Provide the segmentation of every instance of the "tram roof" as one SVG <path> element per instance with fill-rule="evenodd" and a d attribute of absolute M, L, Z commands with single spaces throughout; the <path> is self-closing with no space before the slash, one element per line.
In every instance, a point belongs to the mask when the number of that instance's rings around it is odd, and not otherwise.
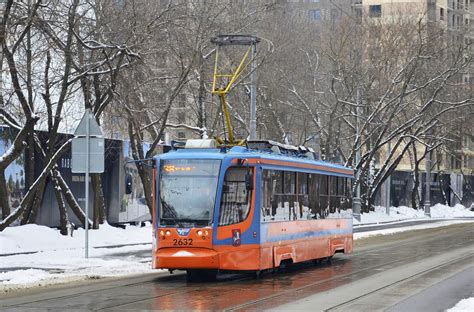
<path fill-rule="evenodd" d="M 299 164 L 316 166 L 312 168 L 307 169 L 320 170 L 337 171 L 346 176 L 353 176 L 353 169 L 340 165 L 324 161 L 311 159 L 303 157 L 291 156 L 251 149 L 245 147 L 235 146 L 225 151 L 225 152 L 220 149 L 214 148 L 192 149 L 179 149 L 170 151 L 167 153 L 155 156 L 155 158 L 159 158 L 164 160 L 183 159 L 218 159 L 220 160 L 232 158 L 258 159 L 285 162 L 285 166 L 292 167 L 296 166 Z"/>

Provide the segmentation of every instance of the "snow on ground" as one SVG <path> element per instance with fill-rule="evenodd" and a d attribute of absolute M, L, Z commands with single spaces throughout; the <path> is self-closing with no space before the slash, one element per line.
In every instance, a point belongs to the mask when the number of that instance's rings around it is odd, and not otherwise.
<path fill-rule="evenodd" d="M 113 227 L 107 224 L 102 225 L 99 230 L 89 230 L 89 258 L 86 260 L 84 246 L 85 234 L 83 229 L 79 229 L 73 232 L 73 236 L 62 236 L 58 230 L 43 226 L 30 224 L 22 226 L 10 227 L 0 233 L 0 255 L 8 255 L 0 257 L 0 293 L 30 287 L 111 276 L 119 276 L 152 272 L 151 265 L 151 241 L 152 231 L 150 223 L 144 227 L 128 226 L 124 229 Z M 124 245 L 125 244 L 142 244 L 137 245 L 107 248 L 93 248 L 97 247 Z"/>
<path fill-rule="evenodd" d="M 406 220 L 423 220 L 430 219 L 429 217 L 425 216 L 423 209 L 418 210 L 408 207 L 403 206 L 397 207 L 390 207 L 389 215 L 386 214 L 386 207 L 376 206 L 373 212 L 361 214 L 361 221 L 355 220 L 354 218 L 354 225 L 375 224 L 379 223 Z M 456 204 L 453 208 L 445 205 L 437 204 L 430 208 L 431 212 L 431 219 L 437 218 L 451 218 L 470 217 L 474 217 L 474 211 L 471 211 L 462 205 Z"/>
<path fill-rule="evenodd" d="M 84 253 L 84 249 L 75 249 L 55 251 L 51 250 L 30 254 L 24 254 L 4 257 L 0 258 L 1 262 L 0 271 L 7 270 L 0 273 L 0 293 L 10 291 L 21 288 L 27 288 L 36 286 L 61 283 L 112 276 L 119 276 L 152 272 L 151 265 L 151 257 L 144 259 L 131 255 L 125 257 L 122 253 L 144 252 L 151 255 L 150 244 L 145 245 L 131 246 L 117 248 L 105 249 L 91 249 L 89 252 L 89 258 L 85 260 Z"/>
<path fill-rule="evenodd" d="M 365 232 L 354 233 L 353 238 L 354 240 L 380 235 L 389 235 L 402 232 L 416 230 L 435 228 L 456 224 L 463 223 L 473 223 L 474 219 L 472 220 L 454 220 L 442 221 L 434 223 L 428 223 L 416 225 L 386 229 L 369 231 Z"/>
<path fill-rule="evenodd" d="M 447 310 L 445 311 L 448 312 L 472 312 L 474 309 L 474 297 L 469 298 L 465 299 L 464 299 L 458 302 L 454 307 Z"/>
<path fill-rule="evenodd" d="M 72 237 L 60 235 L 58 230 L 43 226 L 32 224 L 28 225 L 9 227 L 0 233 L 0 254 L 6 254 L 24 252 L 30 252 L 50 250 L 68 249 L 83 248 L 85 239 L 84 229 L 80 228 L 74 231 Z M 128 226 L 125 230 L 105 224 L 101 225 L 99 230 L 89 230 L 89 247 L 143 243 L 151 243 L 152 235 L 151 227 L 148 222 L 146 227 Z"/>
<path fill-rule="evenodd" d="M 61 236 L 58 230 L 32 224 L 20 226 L 10 227 L 0 233 L 0 259 L 0 293 L 25 288 L 112 276 L 123 276 L 131 274 L 149 273 L 157 271 L 151 269 L 151 241 L 152 231 L 150 223 L 144 227 L 128 226 L 124 229 L 113 227 L 107 224 L 102 225 L 99 230 L 89 230 L 89 259 L 84 258 L 84 229 L 75 230 L 72 236 Z M 353 238 L 358 239 L 369 236 L 392 234 L 398 232 L 417 229 L 445 226 L 455 223 L 470 222 L 465 220 L 446 220 L 455 217 L 474 217 L 474 213 L 459 205 L 452 207 L 437 205 L 432 208 L 432 217 L 444 221 L 440 222 L 360 233 L 355 233 Z M 418 211 L 405 207 L 391 207 L 390 216 L 385 216 L 385 208 L 377 206 L 374 212 L 362 215 L 362 222 L 353 221 L 355 225 L 362 226 L 369 224 L 389 222 L 405 222 L 402 220 L 427 220 L 422 211 Z M 100 248 L 108 245 L 110 248 Z"/>

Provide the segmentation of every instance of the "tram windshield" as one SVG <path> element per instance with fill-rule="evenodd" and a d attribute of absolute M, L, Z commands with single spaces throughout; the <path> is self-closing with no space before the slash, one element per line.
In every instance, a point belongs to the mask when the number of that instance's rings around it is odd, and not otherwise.
<path fill-rule="evenodd" d="M 160 225 L 167 226 L 187 227 L 202 226 L 206 226 L 211 224 L 216 194 L 220 164 L 220 160 L 196 159 L 181 159 L 177 160 L 162 160 L 160 166 L 161 175 L 159 192 L 160 196 L 159 209 L 159 215 Z"/>

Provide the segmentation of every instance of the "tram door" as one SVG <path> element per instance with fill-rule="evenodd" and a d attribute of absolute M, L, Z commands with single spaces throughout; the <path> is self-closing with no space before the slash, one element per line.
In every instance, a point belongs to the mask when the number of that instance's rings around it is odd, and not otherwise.
<path fill-rule="evenodd" d="M 225 226 L 240 223 L 246 220 L 249 216 L 251 208 L 251 203 L 253 188 L 253 169 L 248 169 L 244 167 L 230 167 L 227 171 L 225 175 L 222 191 L 221 205 L 218 226 Z"/>

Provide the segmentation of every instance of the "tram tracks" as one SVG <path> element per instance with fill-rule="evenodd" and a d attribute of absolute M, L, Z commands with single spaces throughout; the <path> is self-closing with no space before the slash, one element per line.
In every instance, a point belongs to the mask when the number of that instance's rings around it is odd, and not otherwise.
<path fill-rule="evenodd" d="M 419 261 L 425 257 L 424 253 L 416 254 L 411 257 L 407 257 L 391 261 L 383 261 L 378 265 L 373 266 L 363 269 L 325 279 L 286 291 L 280 292 L 235 306 L 224 309 L 227 311 L 236 311 L 250 309 L 256 305 L 261 306 L 268 306 L 267 303 L 275 301 L 276 298 L 287 297 L 291 294 L 299 293 L 319 285 L 323 285 L 329 283 L 343 285 L 349 278 L 354 279 L 364 278 L 368 272 L 395 266 L 408 262 Z M 233 279 L 219 282 L 215 284 L 208 284 L 205 286 L 212 289 L 216 286 L 220 288 L 225 284 L 238 284 L 244 281 L 249 281 L 248 276 L 243 278 Z M 191 296 L 192 293 L 200 290 L 201 284 L 190 289 L 189 285 L 176 291 L 173 295 L 187 296 Z M 333 268 L 344 265 L 345 260 L 337 257 L 333 262 L 331 267 L 328 266 L 320 267 L 320 269 Z M 378 247 L 376 251 L 380 258 L 384 254 L 384 250 L 388 250 L 394 247 L 392 243 L 387 245 Z M 438 253 L 442 253 L 450 249 L 461 247 L 463 243 L 458 243 L 445 248 L 438 248 Z M 397 242 L 397 246 L 403 248 L 412 247 L 418 243 L 412 241 L 404 243 Z M 135 303 L 167 296 L 171 294 L 160 294 L 152 298 L 137 300 Z M 224 297 L 233 295 L 233 291 L 220 291 L 220 295 Z M 106 309 L 117 309 L 130 303 L 125 304 L 106 307 Z M 362 257 L 367 253 L 359 253 L 355 254 Z M 294 270 L 303 269 L 308 269 L 299 267 Z M 283 274 L 279 276 L 284 278 L 285 274 Z M 431 240 L 437 240 L 437 237 Z M 276 275 L 277 280 L 280 277 Z M 267 279 L 272 277 L 263 277 Z M 294 297 L 300 297 L 298 295 Z"/>
<path fill-rule="evenodd" d="M 362 294 L 351 299 L 341 303 L 328 308 L 324 309 L 324 311 L 353 310 L 351 309 L 344 309 L 344 308 L 356 303 L 367 297 L 375 295 L 394 287 L 423 276 L 442 269 L 456 265 L 460 264 L 468 259 L 471 262 L 474 256 L 474 252 L 470 253 L 456 258 L 447 262 L 438 265 L 432 266 L 426 269 L 404 277 L 393 282 L 387 284 L 383 286 Z"/>
<path fill-rule="evenodd" d="M 309 293 L 302 294 L 306 291 L 328 283 L 339 286 L 346 284 L 348 280 L 358 280 L 371 275 L 368 272 L 374 271 L 388 269 L 414 262 L 419 262 L 425 260 L 426 254 L 416 254 L 411 257 L 407 257 L 391 261 L 382 261 L 382 263 L 361 269 L 345 274 L 339 275 L 326 279 L 321 280 L 296 288 L 291 289 L 260 298 L 256 300 L 225 309 L 227 311 L 238 311 L 252 309 L 256 308 L 263 309 L 270 307 L 278 307 L 271 305 L 281 298 L 290 297 L 295 300 L 302 299 L 310 295 Z M 342 306 L 369 295 L 374 292 L 379 291 L 420 275 L 430 272 L 453 263 L 472 258 L 474 254 L 471 253 L 467 255 L 453 260 L 448 263 L 444 263 L 414 274 L 403 279 L 383 286 L 378 289 L 347 301 L 340 304 Z M 455 244 L 451 244 L 443 248 L 437 248 L 437 254 L 442 254 L 451 250 L 464 247 L 466 242 L 461 241 Z M 389 244 L 375 250 L 382 258 L 385 250 L 394 248 L 393 244 Z M 416 245 L 416 242 L 409 242 L 398 244 L 397 247 L 405 248 L 409 246 Z M 353 255 L 363 257 L 366 253 L 357 252 Z M 328 308 L 328 311 L 336 309 L 339 305 Z M 439 240 L 439 238 L 433 238 L 431 241 Z M 333 265 L 337 266 L 338 262 L 334 262 Z M 373 251 L 373 248 L 368 249 Z"/>

